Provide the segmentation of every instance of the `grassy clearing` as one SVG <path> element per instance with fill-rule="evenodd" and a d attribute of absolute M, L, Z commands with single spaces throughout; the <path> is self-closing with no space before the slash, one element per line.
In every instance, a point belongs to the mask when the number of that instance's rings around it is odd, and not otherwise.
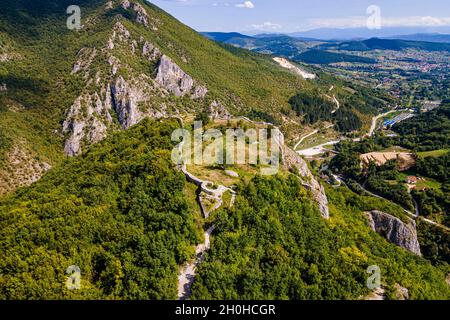
<path fill-rule="evenodd" d="M 440 157 L 447 154 L 450 150 L 450 149 L 439 149 L 441 150 L 436 150 L 424 152 L 420 152 L 419 151 L 418 156 L 424 158 L 430 157 L 434 157 L 435 158 Z"/>

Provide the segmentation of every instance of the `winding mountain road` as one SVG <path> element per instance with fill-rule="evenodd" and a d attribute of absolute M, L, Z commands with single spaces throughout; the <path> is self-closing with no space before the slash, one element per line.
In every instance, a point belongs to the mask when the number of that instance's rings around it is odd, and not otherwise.
<path fill-rule="evenodd" d="M 302 137 L 301 138 L 298 143 L 294 146 L 294 150 L 296 150 L 301 143 L 306 139 L 313 135 L 317 134 L 319 131 L 320 130 L 316 130 Z"/>
<path fill-rule="evenodd" d="M 431 220 L 420 216 L 419 213 L 418 208 L 416 203 L 416 213 L 414 213 L 410 211 L 403 208 L 404 212 L 414 219 L 419 219 L 429 224 L 431 224 L 450 232 L 450 228 Z M 392 201 L 376 194 L 368 190 L 359 183 L 358 184 L 365 192 L 374 197 L 385 200 L 391 202 L 393 202 Z"/>
<path fill-rule="evenodd" d="M 385 117 L 390 114 L 397 111 L 398 110 L 391 110 L 387 112 L 373 117 L 371 125 L 369 132 L 366 136 L 368 137 L 372 137 L 377 127 L 377 124 L 378 120 L 384 117 Z"/>
<path fill-rule="evenodd" d="M 294 147 L 293 150 L 296 151 L 296 150 L 301 143 L 306 139 L 318 133 L 319 131 L 318 129 L 314 131 L 300 138 L 300 139 Z M 328 126 L 323 129 L 328 129 L 334 126 L 334 124 L 332 124 Z"/>

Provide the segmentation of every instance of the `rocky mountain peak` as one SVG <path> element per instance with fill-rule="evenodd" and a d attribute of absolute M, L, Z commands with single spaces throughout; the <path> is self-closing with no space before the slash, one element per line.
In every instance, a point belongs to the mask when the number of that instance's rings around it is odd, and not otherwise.
<path fill-rule="evenodd" d="M 131 10 L 133 13 L 135 17 L 135 21 L 145 26 L 145 27 L 149 27 L 153 30 L 157 32 L 158 28 L 156 24 L 157 20 L 153 19 L 151 19 L 149 15 L 145 9 L 141 4 L 127 0 L 123 0 L 121 4 L 122 8 L 126 10 Z"/>
<path fill-rule="evenodd" d="M 128 29 L 120 16 L 116 16 L 116 20 L 106 43 L 103 47 L 83 48 L 77 53 L 77 59 L 72 68 L 72 73 L 82 76 L 86 87 L 84 91 L 74 102 L 68 111 L 63 124 L 63 133 L 67 135 L 65 146 L 65 153 L 70 156 L 79 155 L 82 151 L 83 146 L 100 141 L 106 137 L 108 132 L 121 129 L 126 129 L 136 124 L 146 117 L 159 118 L 178 112 L 176 100 L 170 97 L 186 97 L 192 100 L 201 100 L 205 98 L 208 92 L 206 86 L 199 84 L 167 55 L 162 53 L 161 49 L 141 35 L 136 38 Z M 135 23 L 142 24 L 148 26 L 151 19 L 144 7 L 138 3 L 125 0 L 119 4 L 124 10 L 132 10 L 135 14 Z M 117 57 L 132 56 L 147 65 L 147 72 L 138 71 L 130 64 Z M 96 67 L 108 65 L 107 71 L 103 68 Z"/>

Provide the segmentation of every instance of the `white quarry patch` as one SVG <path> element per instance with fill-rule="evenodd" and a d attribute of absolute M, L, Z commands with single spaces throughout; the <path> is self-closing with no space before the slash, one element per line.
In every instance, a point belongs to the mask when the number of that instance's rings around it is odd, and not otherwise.
<path fill-rule="evenodd" d="M 311 157 L 319 155 L 329 151 L 326 147 L 326 146 L 330 146 L 338 144 L 342 140 L 338 140 L 334 141 L 330 141 L 313 147 L 306 149 L 297 151 L 297 152 L 299 155 L 307 157 Z"/>
<path fill-rule="evenodd" d="M 277 62 L 282 67 L 292 71 L 297 74 L 301 76 L 304 79 L 315 79 L 316 77 L 316 75 L 311 73 L 309 73 L 301 69 L 290 62 L 287 59 L 279 57 L 276 57 L 272 59 Z"/>

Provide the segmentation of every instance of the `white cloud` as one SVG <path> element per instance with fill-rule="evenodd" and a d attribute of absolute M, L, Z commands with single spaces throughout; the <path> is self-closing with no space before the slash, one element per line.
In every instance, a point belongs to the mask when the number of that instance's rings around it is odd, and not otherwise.
<path fill-rule="evenodd" d="M 441 18 L 429 16 L 412 16 L 414 17 L 396 18 L 390 18 L 382 19 L 382 25 L 386 27 L 395 26 L 427 26 L 431 27 L 446 26 L 450 25 L 450 17 L 443 17 Z"/>
<path fill-rule="evenodd" d="M 235 5 L 236 7 L 241 8 L 251 9 L 255 8 L 255 5 L 250 1 L 246 1 L 242 3 L 240 3 Z"/>
<path fill-rule="evenodd" d="M 282 25 L 268 21 L 261 24 L 255 24 L 251 25 L 252 30 L 253 29 L 260 30 L 277 30 L 282 28 Z"/>
<path fill-rule="evenodd" d="M 415 16 L 403 17 L 385 17 L 381 16 L 381 23 L 382 27 L 431 27 L 450 26 L 450 17 Z M 363 16 L 359 17 L 340 18 L 332 19 L 309 19 L 307 22 L 309 28 L 353 28 L 366 27 L 367 23 L 367 16 Z"/>

